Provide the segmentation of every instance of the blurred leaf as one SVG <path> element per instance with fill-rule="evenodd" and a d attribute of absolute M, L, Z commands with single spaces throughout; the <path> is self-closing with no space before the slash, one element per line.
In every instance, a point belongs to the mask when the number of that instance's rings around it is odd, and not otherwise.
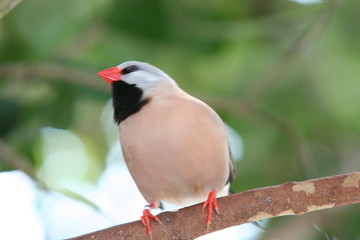
<path fill-rule="evenodd" d="M 113 1 L 110 7 L 109 11 L 107 15 L 107 23 L 116 31 L 121 31 L 136 35 L 141 37 L 159 40 L 163 40 L 167 35 L 167 30 L 169 25 L 169 21 L 162 5 L 162 1 L 158 0 L 149 1 L 133 0 L 122 0 L 120 1 Z"/>
<path fill-rule="evenodd" d="M 0 39 L 2 43 L 1 45 L 0 43 L 0 62 L 3 61 L 11 61 L 25 59 L 23 58 L 27 55 L 29 48 L 26 39 L 19 30 L 14 21 L 12 17 L 10 17 L 6 19 L 7 21 L 1 23 L 3 27 L 2 31 L 2 35 L 0 35 Z"/>
<path fill-rule="evenodd" d="M 0 137 L 4 137 L 7 133 L 11 132 L 16 125 L 22 120 L 20 119 L 19 119 L 21 108 L 18 103 L 8 99 L 4 99 L 0 98 L 0 114 L 1 112 L 0 121 Z"/>

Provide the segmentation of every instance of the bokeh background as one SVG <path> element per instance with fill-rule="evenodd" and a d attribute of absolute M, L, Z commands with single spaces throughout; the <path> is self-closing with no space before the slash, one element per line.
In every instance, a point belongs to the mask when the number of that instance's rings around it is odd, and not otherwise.
<path fill-rule="evenodd" d="M 182 88 L 206 102 L 216 110 L 230 127 L 234 150 L 237 158 L 237 178 L 232 188 L 235 192 L 260 187 L 360 170 L 360 2 L 356 0 L 266 0 L 227 0 L 172 1 L 158 0 L 64 0 L 60 1 L 30 0 L 1 0 L 0 8 L 0 239 L 59 239 L 78 235 L 128 221 L 139 219 L 144 204 L 124 165 L 112 117 L 110 87 L 95 73 L 128 60 L 146 61 L 162 69 L 175 79 Z M 310 214 L 300 217 L 281 217 L 265 222 L 266 233 L 246 226 L 241 232 L 233 233 L 233 239 L 360 239 L 360 213 L 359 204 Z M 214 239 L 225 239 L 222 233 Z"/>

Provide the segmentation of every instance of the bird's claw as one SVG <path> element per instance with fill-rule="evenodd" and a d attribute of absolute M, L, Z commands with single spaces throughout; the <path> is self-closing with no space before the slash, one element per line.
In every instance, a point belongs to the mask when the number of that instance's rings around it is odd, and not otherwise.
<path fill-rule="evenodd" d="M 152 219 L 161 224 L 162 224 L 159 218 L 151 213 L 149 209 L 144 209 L 143 212 L 143 216 L 141 218 L 142 223 L 145 225 L 148 235 L 152 236 L 152 230 L 151 226 L 150 219 Z"/>
<path fill-rule="evenodd" d="M 217 196 L 217 192 L 218 191 L 214 190 L 209 193 L 208 198 L 204 203 L 203 205 L 203 209 L 205 209 L 205 207 L 208 207 L 208 213 L 206 223 L 207 221 L 207 227 L 208 229 L 212 221 L 212 214 L 214 209 L 218 215 L 219 214 L 219 210 L 216 197 Z"/>

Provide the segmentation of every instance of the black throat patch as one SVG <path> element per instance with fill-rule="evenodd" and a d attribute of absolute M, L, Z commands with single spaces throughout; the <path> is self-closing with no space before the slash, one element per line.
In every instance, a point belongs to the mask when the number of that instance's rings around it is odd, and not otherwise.
<path fill-rule="evenodd" d="M 114 119 L 116 124 L 120 124 L 120 122 L 124 120 L 129 116 L 137 112 L 146 104 L 151 100 L 148 98 L 141 100 L 143 93 L 143 91 L 134 84 L 129 84 L 122 81 L 114 81 L 112 84 L 113 106 L 114 110 Z"/>

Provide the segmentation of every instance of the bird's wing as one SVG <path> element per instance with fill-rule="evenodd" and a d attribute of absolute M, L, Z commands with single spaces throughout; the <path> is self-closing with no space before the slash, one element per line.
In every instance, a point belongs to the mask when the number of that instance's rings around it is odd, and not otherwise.
<path fill-rule="evenodd" d="M 233 155 L 231 151 L 231 148 L 229 147 L 229 176 L 228 180 L 226 184 L 231 183 L 235 180 L 236 174 L 236 168 L 235 161 Z"/>

